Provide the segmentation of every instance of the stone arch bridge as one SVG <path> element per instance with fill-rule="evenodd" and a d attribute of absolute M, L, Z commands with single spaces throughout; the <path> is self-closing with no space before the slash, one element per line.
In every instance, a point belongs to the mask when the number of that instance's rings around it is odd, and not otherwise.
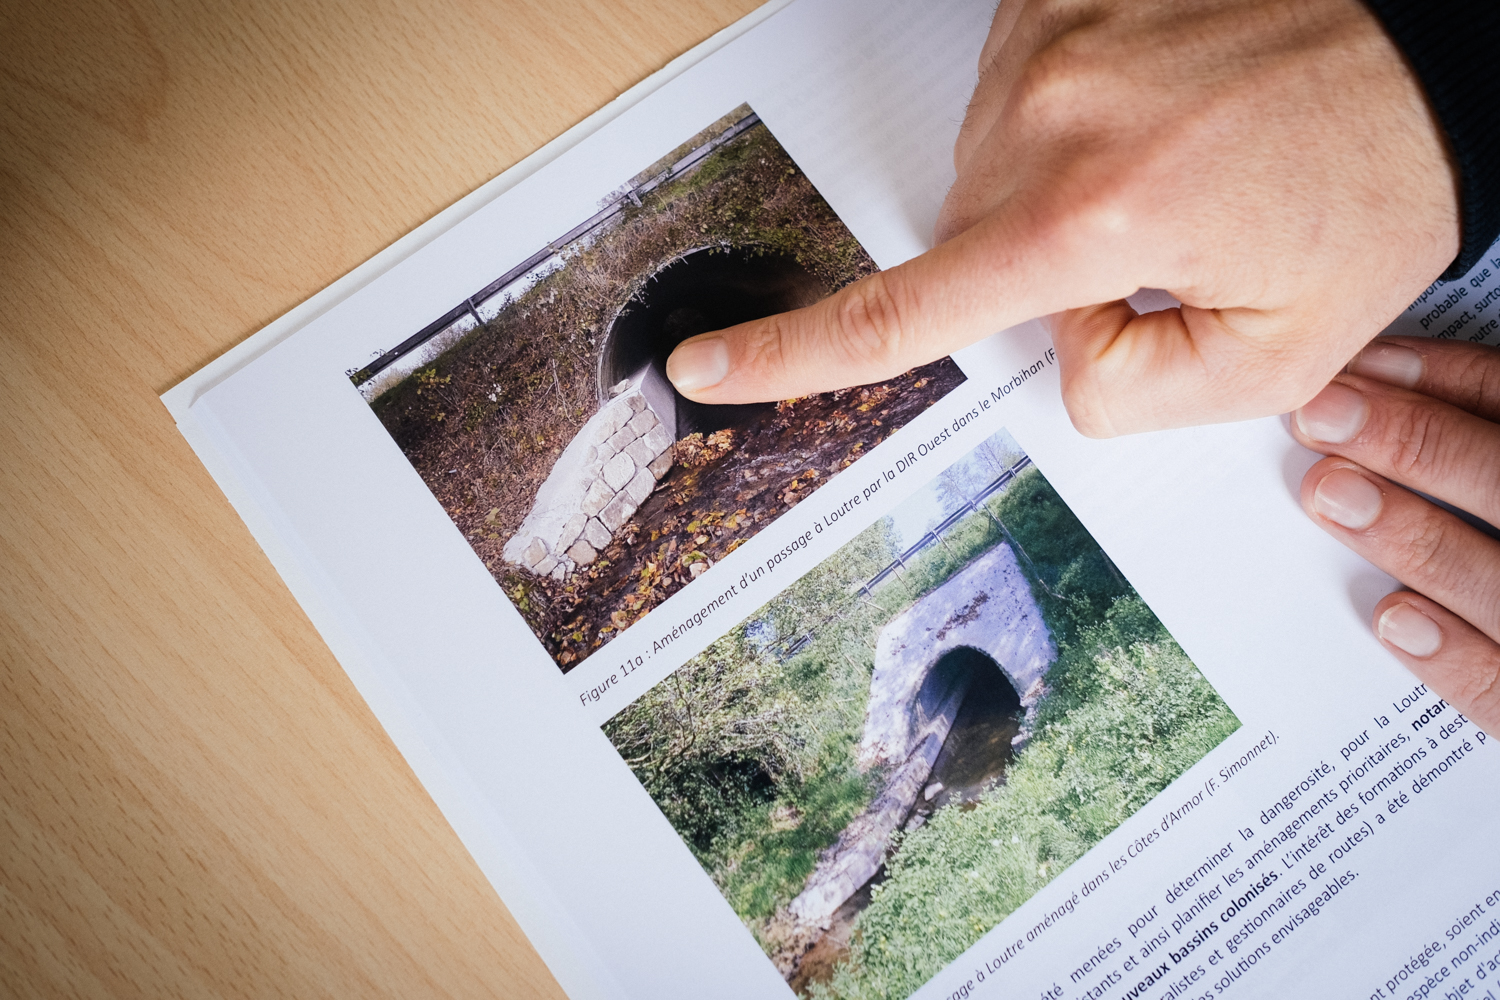
<path fill-rule="evenodd" d="M 996 681 L 980 672 L 997 669 L 1018 697 L 1029 724 L 1036 705 L 1045 691 L 1045 674 L 1057 655 L 1056 647 L 1012 548 L 1002 541 L 886 625 L 879 636 L 859 760 L 862 767 L 884 769 L 889 777 L 869 807 L 844 830 L 837 843 L 822 854 L 803 891 L 787 907 L 796 929 L 792 937 L 811 943 L 833 914 L 878 872 L 884 862 L 892 834 L 905 823 L 937 760 L 966 696 L 974 685 Z"/>

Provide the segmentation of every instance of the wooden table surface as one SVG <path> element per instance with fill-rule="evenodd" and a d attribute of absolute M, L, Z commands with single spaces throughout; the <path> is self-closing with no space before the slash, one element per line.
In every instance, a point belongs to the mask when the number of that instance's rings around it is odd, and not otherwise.
<path fill-rule="evenodd" d="M 559 988 L 169 418 L 158 394 L 752 7 L 757 0 L 247 0 L 241 3 L 9 0 L 0 7 L 0 404 L 0 994 L 9 997 L 561 997 Z"/>

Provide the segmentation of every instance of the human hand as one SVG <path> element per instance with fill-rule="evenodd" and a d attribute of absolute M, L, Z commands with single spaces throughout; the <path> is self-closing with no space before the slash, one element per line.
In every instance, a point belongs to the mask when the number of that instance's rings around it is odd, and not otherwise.
<path fill-rule="evenodd" d="M 1455 176 L 1420 88 L 1387 35 L 1359 0 L 1115 0 L 1084 5 L 1058 0 L 1004 0 L 980 58 L 980 79 L 954 152 L 958 176 L 940 214 L 936 248 L 805 309 L 686 340 L 670 357 L 667 373 L 684 395 L 709 404 L 770 400 L 885 379 L 1033 317 L 1051 314 L 1065 402 L 1077 428 L 1095 436 L 1280 413 L 1306 401 L 1365 343 L 1412 301 L 1454 259 L 1460 241 Z M 1142 287 L 1168 289 L 1184 307 L 1139 316 L 1122 300 Z"/>
<path fill-rule="evenodd" d="M 1309 516 L 1346 545 L 1412 589 L 1388 595 L 1375 608 L 1374 625 L 1381 642 L 1434 691 L 1493 736 L 1500 737 L 1500 542 L 1401 486 L 1431 495 L 1493 524 L 1500 524 L 1500 350 L 1479 345 L 1411 338 L 1383 338 L 1360 351 L 1348 369 L 1294 415 L 1293 430 L 1301 444 L 1330 456 L 1315 464 L 1302 481 L 1301 499 Z"/>

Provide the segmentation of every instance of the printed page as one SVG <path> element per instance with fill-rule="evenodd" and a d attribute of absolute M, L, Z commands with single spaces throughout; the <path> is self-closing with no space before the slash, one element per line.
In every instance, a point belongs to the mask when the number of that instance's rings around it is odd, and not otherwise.
<path fill-rule="evenodd" d="M 1386 334 L 1406 336 L 1428 336 L 1437 339 L 1452 339 L 1491 345 L 1500 344 L 1500 243 L 1497 243 L 1464 277 L 1452 282 L 1435 282 L 1387 329 Z"/>
<path fill-rule="evenodd" d="M 948 157 L 992 8 L 973 2 L 800 0 L 749 23 L 644 87 L 594 128 L 440 220 L 165 397 L 175 416 L 395 741 L 571 996 L 1116 1000 L 1313 995 L 1407 998 L 1500 996 L 1500 861 L 1494 859 L 1500 756 L 1481 731 L 1413 680 L 1369 634 L 1369 609 L 1395 584 L 1308 523 L 1294 497 L 1312 462 L 1276 419 L 1103 441 L 1084 440 L 1067 422 L 1048 336 L 1033 322 L 880 384 L 760 406 L 704 407 L 676 395 L 662 371 L 671 347 L 692 334 L 809 303 L 922 251 L 952 170 Z M 1494 341 L 1500 248 L 1469 277 L 1430 288 L 1391 330 Z"/>

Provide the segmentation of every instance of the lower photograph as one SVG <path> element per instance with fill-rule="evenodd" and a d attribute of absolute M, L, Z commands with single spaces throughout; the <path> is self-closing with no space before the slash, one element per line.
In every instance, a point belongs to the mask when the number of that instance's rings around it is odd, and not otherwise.
<path fill-rule="evenodd" d="M 907 998 L 1236 730 L 1240 722 L 1008 432 L 1000 430 L 605 724 L 607 736 L 797 995 L 816 999 Z"/>

